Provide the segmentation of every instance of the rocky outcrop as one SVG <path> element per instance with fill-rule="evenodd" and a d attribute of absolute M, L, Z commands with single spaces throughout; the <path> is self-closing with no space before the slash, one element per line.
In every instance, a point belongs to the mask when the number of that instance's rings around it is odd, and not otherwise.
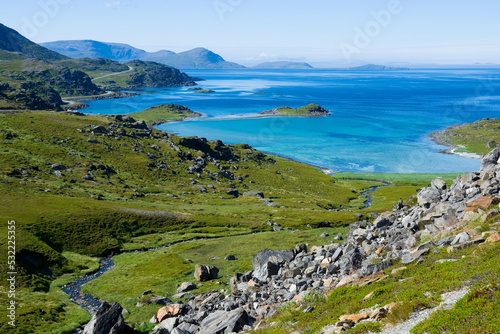
<path fill-rule="evenodd" d="M 120 304 L 116 303 L 111 304 L 104 302 L 88 324 L 85 327 L 83 334 L 119 334 L 123 333 L 125 327 L 125 323 L 122 314 L 123 309 Z"/>
<path fill-rule="evenodd" d="M 253 270 L 243 274 L 236 274 L 230 280 L 230 296 L 215 290 L 188 298 L 185 305 L 185 314 L 176 317 L 177 329 L 192 333 L 227 333 L 251 329 L 250 325 L 257 321 L 273 315 L 282 303 L 301 300 L 309 289 L 321 290 L 339 287 L 355 283 L 361 286 L 389 277 L 381 271 L 388 268 L 398 259 L 402 264 L 423 262 L 433 247 L 446 248 L 450 252 L 485 242 L 483 238 L 473 238 L 472 234 L 463 232 L 453 236 L 443 237 L 439 236 L 452 233 L 470 219 L 476 219 L 482 214 L 488 218 L 500 213 L 496 209 L 490 210 L 492 205 L 500 202 L 500 164 L 495 163 L 500 156 L 500 147 L 484 157 L 481 172 L 469 173 L 457 178 L 449 188 L 441 179 L 434 180 L 429 187 L 421 189 L 418 193 L 416 205 L 410 206 L 400 203 L 391 211 L 383 213 L 372 222 L 362 221 L 351 224 L 343 244 L 333 244 L 320 247 L 312 246 L 309 252 L 304 244 L 288 250 L 264 250 L 255 255 L 252 262 Z M 381 320 L 394 305 L 390 304 L 383 307 L 376 307 L 363 313 L 346 316 L 335 324 L 334 331 L 349 328 L 362 319 Z M 500 242 L 500 237 L 495 234 L 489 242 Z"/>

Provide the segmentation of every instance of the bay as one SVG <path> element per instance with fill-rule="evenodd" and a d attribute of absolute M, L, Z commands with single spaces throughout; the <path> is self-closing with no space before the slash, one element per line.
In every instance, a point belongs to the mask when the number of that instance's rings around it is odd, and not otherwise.
<path fill-rule="evenodd" d="M 187 136 L 197 136 L 209 139 L 220 139 L 229 144 L 247 143 L 259 150 L 289 157 L 304 162 L 339 171 L 419 173 L 477 171 L 480 160 L 439 153 L 446 148 L 431 141 L 427 134 L 454 124 L 474 121 L 484 117 L 500 117 L 500 69 L 449 69 L 444 70 L 372 71 L 313 70 L 191 70 L 188 74 L 206 79 L 198 84 L 204 89 L 212 89 L 214 93 L 198 93 L 185 87 L 141 90 L 142 95 L 123 99 L 91 101 L 85 113 L 124 114 L 139 111 L 158 104 L 171 103 L 182 104 L 205 115 L 200 118 L 188 121 L 163 124 L 158 129 Z M 289 117 L 249 118 L 263 111 L 282 106 L 299 107 L 310 103 L 316 103 L 331 111 L 332 116 L 311 118 Z"/>

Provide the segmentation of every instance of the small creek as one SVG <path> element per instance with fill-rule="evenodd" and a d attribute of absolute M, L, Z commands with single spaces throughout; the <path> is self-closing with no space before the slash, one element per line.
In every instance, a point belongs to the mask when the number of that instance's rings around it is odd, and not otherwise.
<path fill-rule="evenodd" d="M 114 268 L 115 265 L 112 256 L 100 260 L 100 265 L 98 270 L 84 275 L 73 281 L 61 287 L 61 290 L 69 295 L 72 301 L 83 308 L 92 315 L 96 313 L 103 301 L 100 299 L 81 291 L 83 285 L 101 276 L 108 271 Z M 155 251 L 167 248 L 177 244 L 201 240 L 222 238 L 224 236 L 212 237 L 196 238 L 174 242 L 159 247 L 141 250 L 125 251 L 114 254 L 113 256 L 124 254 L 137 253 L 142 253 L 151 251 Z M 260 232 L 243 233 L 230 236 L 238 236 L 254 234 Z"/>
<path fill-rule="evenodd" d="M 364 206 L 359 209 L 366 209 L 370 207 L 372 203 L 373 199 L 372 195 L 371 194 L 375 192 L 377 189 L 383 187 L 391 185 L 389 184 L 391 183 L 383 182 L 382 181 L 383 184 L 376 186 L 371 187 L 365 191 L 360 194 L 366 197 L 366 200 L 364 202 Z"/>
<path fill-rule="evenodd" d="M 108 271 L 114 268 L 115 265 L 111 256 L 100 260 L 100 265 L 98 270 L 80 277 L 74 281 L 67 284 L 61 287 L 61 290 L 69 295 L 71 300 L 82 307 L 92 315 L 94 315 L 102 304 L 101 300 L 91 295 L 81 291 L 83 285 L 101 276 Z M 382 185 L 374 186 L 361 193 L 366 199 L 364 205 L 361 209 L 366 209 L 370 207 L 372 202 L 372 193 L 376 191 L 378 188 L 390 185 L 391 184 L 384 181 Z M 142 250 L 129 251 L 121 252 L 116 255 L 131 253 L 140 253 L 164 249 L 180 243 L 202 240 L 208 238 L 195 238 L 192 239 L 175 242 L 160 247 Z"/>

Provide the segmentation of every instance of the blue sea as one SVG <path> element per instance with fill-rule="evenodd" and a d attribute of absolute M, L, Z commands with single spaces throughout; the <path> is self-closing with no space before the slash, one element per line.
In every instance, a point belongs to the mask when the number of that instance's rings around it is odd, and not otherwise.
<path fill-rule="evenodd" d="M 141 90 L 141 95 L 124 99 L 92 101 L 84 112 L 95 114 L 128 114 L 159 104 L 174 103 L 184 105 L 195 111 L 203 113 L 203 117 L 192 120 L 161 125 L 158 129 L 186 136 L 197 136 L 209 139 L 220 139 L 229 144 L 247 143 L 259 150 L 292 158 L 296 160 L 339 171 L 417 173 L 432 172 L 462 172 L 479 170 L 480 160 L 440 153 L 445 147 L 436 144 L 427 136 L 432 132 L 452 125 L 487 118 L 500 117 L 500 69 L 448 69 L 444 70 L 371 71 L 315 70 L 186 70 L 189 75 L 206 79 L 199 82 L 199 87 L 216 91 L 209 94 L 197 93 L 186 88 L 165 88 Z M 331 116 L 310 118 L 277 117 L 261 118 L 245 118 L 279 106 L 300 107 L 314 102 L 331 111 Z"/>

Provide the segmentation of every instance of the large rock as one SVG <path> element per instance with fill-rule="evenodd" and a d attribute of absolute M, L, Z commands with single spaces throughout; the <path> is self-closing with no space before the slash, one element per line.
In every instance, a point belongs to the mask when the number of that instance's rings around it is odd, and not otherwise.
<path fill-rule="evenodd" d="M 476 211 L 480 209 L 484 211 L 486 210 L 493 205 L 500 203 L 500 198 L 496 197 L 487 196 L 483 196 L 476 199 L 468 203 L 467 206 L 466 211 Z"/>
<path fill-rule="evenodd" d="M 424 188 L 418 193 L 417 197 L 418 205 L 422 206 L 429 205 L 433 203 L 436 203 L 440 198 L 441 194 L 439 190 L 434 187 L 429 187 L 431 188 Z"/>
<path fill-rule="evenodd" d="M 243 196 L 256 196 L 260 198 L 264 198 L 264 193 L 261 191 L 247 191 L 249 192 L 245 192 L 244 191 Z"/>
<path fill-rule="evenodd" d="M 263 250 L 258 253 L 253 257 L 252 264 L 254 269 L 253 276 L 262 282 L 273 275 L 277 275 L 280 268 L 286 263 L 290 263 L 295 257 L 299 253 L 307 250 L 306 245 L 300 244 L 294 248 L 285 250 L 273 250 L 267 249 Z"/>
<path fill-rule="evenodd" d="M 481 161 L 481 167 L 480 172 L 482 173 L 489 170 L 493 169 L 499 162 L 500 156 L 500 148 L 495 148 L 495 149 L 488 153 L 484 155 Z"/>
<path fill-rule="evenodd" d="M 88 324 L 84 328 L 83 334 L 120 334 L 124 332 L 125 323 L 122 314 L 123 309 L 119 303 L 115 303 L 111 304 L 104 302 Z"/>
<path fill-rule="evenodd" d="M 213 266 L 196 265 L 195 267 L 195 271 L 194 275 L 197 280 L 200 281 L 208 281 L 213 279 L 217 279 L 219 270 L 217 267 Z"/>
<path fill-rule="evenodd" d="M 164 320 L 168 318 L 180 316 L 185 314 L 187 307 L 186 305 L 178 303 L 174 304 L 171 304 L 166 306 L 159 309 L 157 313 L 157 318 L 160 323 Z"/>
<path fill-rule="evenodd" d="M 223 334 L 236 333 L 242 330 L 247 323 L 248 319 L 248 314 L 243 308 L 239 308 L 229 312 L 225 311 L 218 311 L 214 312 L 209 315 L 202 321 L 200 325 L 201 327 L 200 334 Z"/>
<path fill-rule="evenodd" d="M 179 322 L 179 318 L 178 317 L 174 317 L 172 318 L 168 318 L 164 320 L 157 326 L 151 331 L 151 334 L 168 334 L 177 326 Z"/>

